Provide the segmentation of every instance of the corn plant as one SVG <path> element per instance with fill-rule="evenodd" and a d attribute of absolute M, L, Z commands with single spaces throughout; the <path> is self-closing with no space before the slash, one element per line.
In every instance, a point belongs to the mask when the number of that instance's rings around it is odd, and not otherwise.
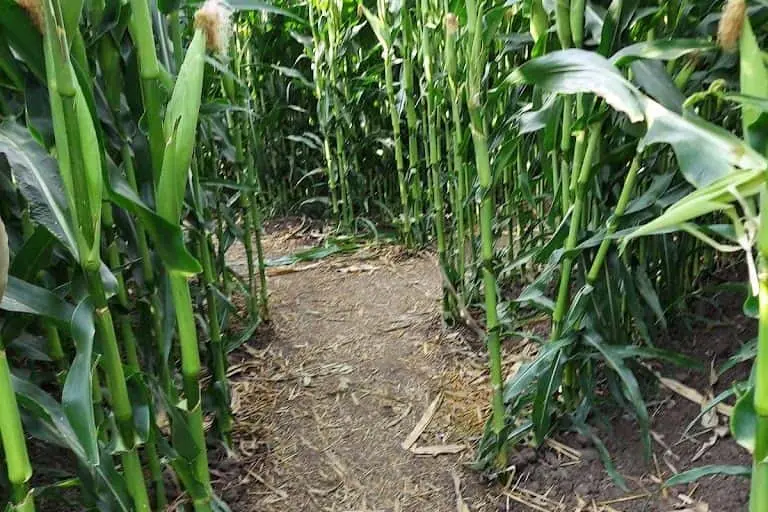
<path fill-rule="evenodd" d="M 201 200 L 199 173 L 191 172 L 194 187 L 188 187 L 194 147 L 203 136 L 196 128 L 216 116 L 200 106 L 221 97 L 221 91 L 205 89 L 206 62 L 227 55 L 230 9 L 222 2 L 209 1 L 195 11 L 170 4 L 161 14 L 147 2 L 116 3 L 2 0 L 0 47 L 2 121 L 0 127 L 0 180 L 3 184 L 2 219 L 2 310 L 16 313 L 0 317 L 4 404 L 1 432 L 11 503 L 15 510 L 34 510 L 35 491 L 29 484 L 36 463 L 26 455 L 25 431 L 38 442 L 57 444 L 75 455 L 82 508 L 86 509 L 147 510 L 165 508 L 169 492 L 182 492 L 197 511 L 224 508 L 211 489 L 207 458 L 209 440 L 203 429 L 203 395 L 211 396 L 218 434 L 226 444 L 231 426 L 226 377 L 226 352 L 247 340 L 267 312 L 263 257 L 260 249 L 250 274 L 251 286 L 232 288 L 232 270 L 211 258 L 216 250 L 223 256 L 224 244 L 215 247 L 206 231 L 189 232 L 196 246 L 187 250 L 182 222 L 189 215 L 235 230 L 237 213 L 208 209 Z M 227 311 L 220 309 L 220 295 L 238 292 L 246 296 L 248 325 L 244 332 L 227 332 Z M 54 364 L 55 373 L 35 372 L 32 380 L 9 370 L 40 363 L 39 356 L 30 358 L 19 339 L 40 339 L 41 352 Z M 200 345 L 193 313 L 199 294 L 206 298 L 210 343 Z M 201 353 L 207 355 L 215 383 L 208 389 L 200 389 Z M 258 207 L 245 203 L 242 208 L 249 221 L 248 237 L 261 226 Z M 174 471 L 182 488 L 167 489 L 165 471 Z M 218 166 L 214 164 L 205 176 L 219 187 Z M 141 337 L 135 334 L 137 321 L 152 328 Z M 180 361 L 182 389 L 176 389 L 176 361 Z M 202 270 L 201 287 L 190 287 L 190 280 Z M 247 174 L 249 191 L 258 179 L 254 171 Z M 253 123 L 241 123 L 252 137 Z M 56 493 L 57 481 L 44 491 Z M 191 188 L 193 201 L 184 201 Z"/>

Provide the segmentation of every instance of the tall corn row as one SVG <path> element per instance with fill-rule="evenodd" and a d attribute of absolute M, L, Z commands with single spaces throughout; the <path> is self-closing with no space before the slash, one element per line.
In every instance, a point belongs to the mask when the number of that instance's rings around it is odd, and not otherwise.
<path fill-rule="evenodd" d="M 13 509 L 28 511 L 36 509 L 30 482 L 37 461 L 28 458 L 22 420 L 48 433 L 35 443 L 54 442 L 75 454 L 83 507 L 128 510 L 165 509 L 170 492 L 182 493 L 195 510 L 211 510 L 219 506 L 211 488 L 207 454 L 210 440 L 204 430 L 204 395 L 211 395 L 220 438 L 227 443 L 231 429 L 226 370 L 226 352 L 251 337 L 253 327 L 239 334 L 229 326 L 230 311 L 220 309 L 220 294 L 242 292 L 251 306 L 244 313 L 254 327 L 267 313 L 263 255 L 257 235 L 257 262 L 249 267 L 248 286 L 235 289 L 223 255 L 235 215 L 207 202 L 208 189 L 240 190 L 219 177 L 219 162 L 193 156 L 193 148 L 207 136 L 197 125 L 221 122 L 216 113 L 200 116 L 204 96 L 216 93 L 205 86 L 207 53 L 227 54 L 230 10 L 226 3 L 210 0 L 194 11 L 172 7 L 162 14 L 143 0 L 118 5 L 50 0 L 20 3 L 3 0 L 0 10 L 2 68 L 19 84 L 25 81 L 37 86 L 2 88 L 4 118 L 0 124 L 0 173 L 19 199 L 0 201 L 6 228 L 0 231 L 0 291 L 4 291 L 0 328 L 3 349 L 0 370 L 3 411 L 0 432 Z M 35 336 L 43 331 L 49 356 L 58 370 L 51 382 L 12 375 L 10 367 L 29 364 L 9 343 L 21 335 Z M 205 313 L 210 339 L 203 345 L 198 338 L 194 307 L 199 292 L 207 298 Z M 260 222 L 258 206 L 241 202 L 248 240 Z M 38 103 L 50 100 L 50 120 L 25 115 L 18 105 Z M 201 388 L 202 354 L 207 355 L 214 381 L 210 388 Z M 182 225 L 188 217 L 202 223 L 189 234 L 195 245 L 187 250 Z M 249 113 L 238 124 L 250 142 L 254 127 Z M 248 171 L 242 188 L 250 194 L 255 190 L 256 172 Z M 181 488 L 166 488 L 166 472 L 173 471 Z M 222 226 L 217 241 L 204 229 L 207 225 Z M 177 362 L 180 366 L 181 389 L 176 389 Z M 57 390 L 51 396 L 38 385 Z M 203 176 L 199 165 L 209 162 Z"/>

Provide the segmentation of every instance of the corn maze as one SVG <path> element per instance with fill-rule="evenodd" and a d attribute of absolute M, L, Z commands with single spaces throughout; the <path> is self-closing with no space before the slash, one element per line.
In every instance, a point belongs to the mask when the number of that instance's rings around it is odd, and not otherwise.
<path fill-rule="evenodd" d="M 423 510 L 444 510 L 443 501 L 333 501 L 343 488 L 364 488 L 365 477 L 322 450 L 341 482 L 325 491 L 314 487 L 302 504 L 250 468 L 242 477 L 279 500 L 229 504 L 223 460 L 242 465 L 244 360 L 275 355 L 273 332 L 304 336 L 288 325 L 297 316 L 316 315 L 321 340 L 334 311 L 307 308 L 306 303 L 341 303 L 360 310 L 360 326 L 346 320 L 361 353 L 386 364 L 428 343 L 408 315 L 439 316 L 439 339 L 472 339 L 482 354 L 483 373 L 462 394 L 482 387 L 476 430 L 455 443 L 412 451 L 442 402 L 436 398 L 422 418 L 409 404 L 384 424 L 399 436 L 413 432 L 402 456 L 452 457 L 454 483 L 444 483 L 450 510 L 657 510 L 672 489 L 740 489 L 745 497 L 700 510 L 768 512 L 768 217 L 768 4 L 763 0 L 690 1 L 598 0 L 273 0 L 0 0 L 0 496 L 7 510 Z M 487 478 L 473 488 L 497 498 L 521 482 L 528 450 L 541 459 L 548 450 L 580 460 L 566 444 L 577 437 L 594 452 L 616 499 L 585 501 L 581 491 L 514 501 L 463 503 L 460 478 Z M 655 431 L 662 387 L 696 406 L 677 431 L 685 441 L 696 424 L 717 435 L 684 465 L 678 457 L 660 466 L 655 449 L 675 450 Z M 291 395 L 332 374 L 337 403 L 355 382 L 353 367 L 323 361 L 322 371 L 305 364 L 249 379 L 274 385 L 297 379 Z M 299 217 L 317 233 L 297 250 L 275 254 L 275 243 L 298 234 L 263 229 L 269 222 Z M 637 441 L 630 463 L 613 461 L 622 436 L 610 432 L 616 417 L 628 422 Z M 712 350 L 693 345 L 716 325 L 731 325 Z M 366 298 L 315 270 L 324 264 L 356 287 L 370 287 Z M 394 247 L 405 260 L 402 275 L 381 268 Z M 293 406 L 276 392 L 273 413 L 257 412 L 263 424 Z M 703 455 L 716 442 L 742 450 L 732 458 Z M 654 476 L 649 488 L 624 474 L 641 466 Z M 302 271 L 332 292 L 311 288 L 286 273 Z M 700 394 L 679 382 L 691 375 L 712 389 Z M 434 283 L 434 304 L 423 305 L 422 282 Z M 368 321 L 391 318 L 396 325 L 365 331 Z M 259 464 L 280 452 L 270 437 Z M 400 345 L 393 331 L 414 335 L 413 345 Z M 375 414 L 367 430 L 384 428 Z M 393 345 L 370 353 L 379 339 Z M 365 281 L 377 271 L 385 282 Z"/>

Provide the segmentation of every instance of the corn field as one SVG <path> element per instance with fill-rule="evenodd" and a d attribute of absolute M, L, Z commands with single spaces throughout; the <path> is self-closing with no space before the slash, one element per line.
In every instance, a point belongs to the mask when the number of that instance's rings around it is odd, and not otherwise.
<path fill-rule="evenodd" d="M 691 300 L 719 268 L 738 265 L 745 314 L 758 320 L 758 336 L 724 364 L 753 361 L 750 375 L 713 399 L 701 414 L 721 403 L 732 403 L 731 435 L 753 455 L 753 467 L 718 466 L 675 476 L 678 483 L 716 472 L 751 475 L 750 511 L 768 511 L 768 219 L 768 5 L 764 1 L 514 0 L 275 1 L 272 5 L 251 0 L 0 0 L 0 428 L 3 494 L 8 510 L 32 512 L 39 500 L 75 487 L 84 510 L 166 510 L 179 494 L 184 510 L 229 510 L 211 486 L 208 452 L 215 446 L 230 448 L 233 423 L 227 358 L 270 320 L 262 225 L 265 218 L 297 213 L 327 220 L 340 240 L 388 240 L 414 250 L 435 250 L 442 277 L 441 310 L 444 330 L 468 325 L 481 334 L 487 353 L 491 403 L 484 433 L 478 432 L 474 469 L 495 474 L 504 469 L 510 453 L 523 445 L 540 446 L 559 432 L 574 431 L 592 440 L 617 487 L 627 487 L 590 423 L 602 408 L 617 407 L 633 416 L 649 464 L 652 443 L 646 382 L 656 379 L 650 361 L 701 371 L 707 364 L 664 347 L 668 325 L 687 322 Z M 65 449 L 75 461 L 68 477 L 36 487 L 29 443 Z M 536 339 L 539 351 L 513 375 L 503 374 L 504 342 L 524 337 Z M 226 252 L 241 242 L 247 261 L 243 276 L 227 265 Z M 535 334 L 527 326 L 543 320 L 548 332 Z"/>

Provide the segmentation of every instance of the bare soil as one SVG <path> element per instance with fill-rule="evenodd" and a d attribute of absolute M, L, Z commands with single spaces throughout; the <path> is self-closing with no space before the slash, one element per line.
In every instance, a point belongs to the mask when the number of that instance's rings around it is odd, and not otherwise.
<path fill-rule="evenodd" d="M 396 248 L 372 248 L 350 255 L 270 270 L 269 284 L 272 324 L 234 355 L 230 368 L 235 414 L 235 454 L 214 460 L 215 487 L 234 511 L 459 511 L 666 511 L 725 512 L 745 510 L 748 481 L 735 477 L 712 477 L 690 485 L 665 490 L 660 483 L 676 472 L 707 464 L 748 464 L 750 457 L 727 436 L 727 418 L 713 415 L 706 427 L 697 424 L 685 438 L 682 431 L 700 410 L 699 405 L 664 387 L 648 398 L 655 441 L 653 461 L 644 461 L 636 423 L 617 412 L 605 412 L 599 430 L 631 492 L 618 490 L 606 473 L 595 449 L 577 435 L 563 435 L 537 451 L 526 447 L 511 454 L 511 478 L 506 485 L 488 481 L 467 467 L 487 414 L 488 390 L 483 350 L 470 333 L 446 332 L 440 324 L 440 276 L 435 258 L 431 254 L 405 255 Z M 672 334 L 666 346 L 718 363 L 754 333 L 746 320 L 725 325 Z M 265 238 L 265 248 L 270 258 L 290 253 L 317 242 L 319 233 L 300 229 L 297 219 L 280 222 Z M 704 394 L 721 390 L 744 373 L 743 367 L 715 382 L 708 375 L 657 368 L 676 383 Z M 534 352 L 533 345 L 519 339 L 505 345 L 505 369 L 511 373 Z M 411 448 L 405 450 L 403 443 L 433 402 L 438 406 Z M 241 250 L 233 247 L 231 257 L 236 270 L 245 272 Z M 419 451 L 438 451 L 438 455 L 418 455 Z M 712 318 L 717 312 L 703 311 Z"/>

